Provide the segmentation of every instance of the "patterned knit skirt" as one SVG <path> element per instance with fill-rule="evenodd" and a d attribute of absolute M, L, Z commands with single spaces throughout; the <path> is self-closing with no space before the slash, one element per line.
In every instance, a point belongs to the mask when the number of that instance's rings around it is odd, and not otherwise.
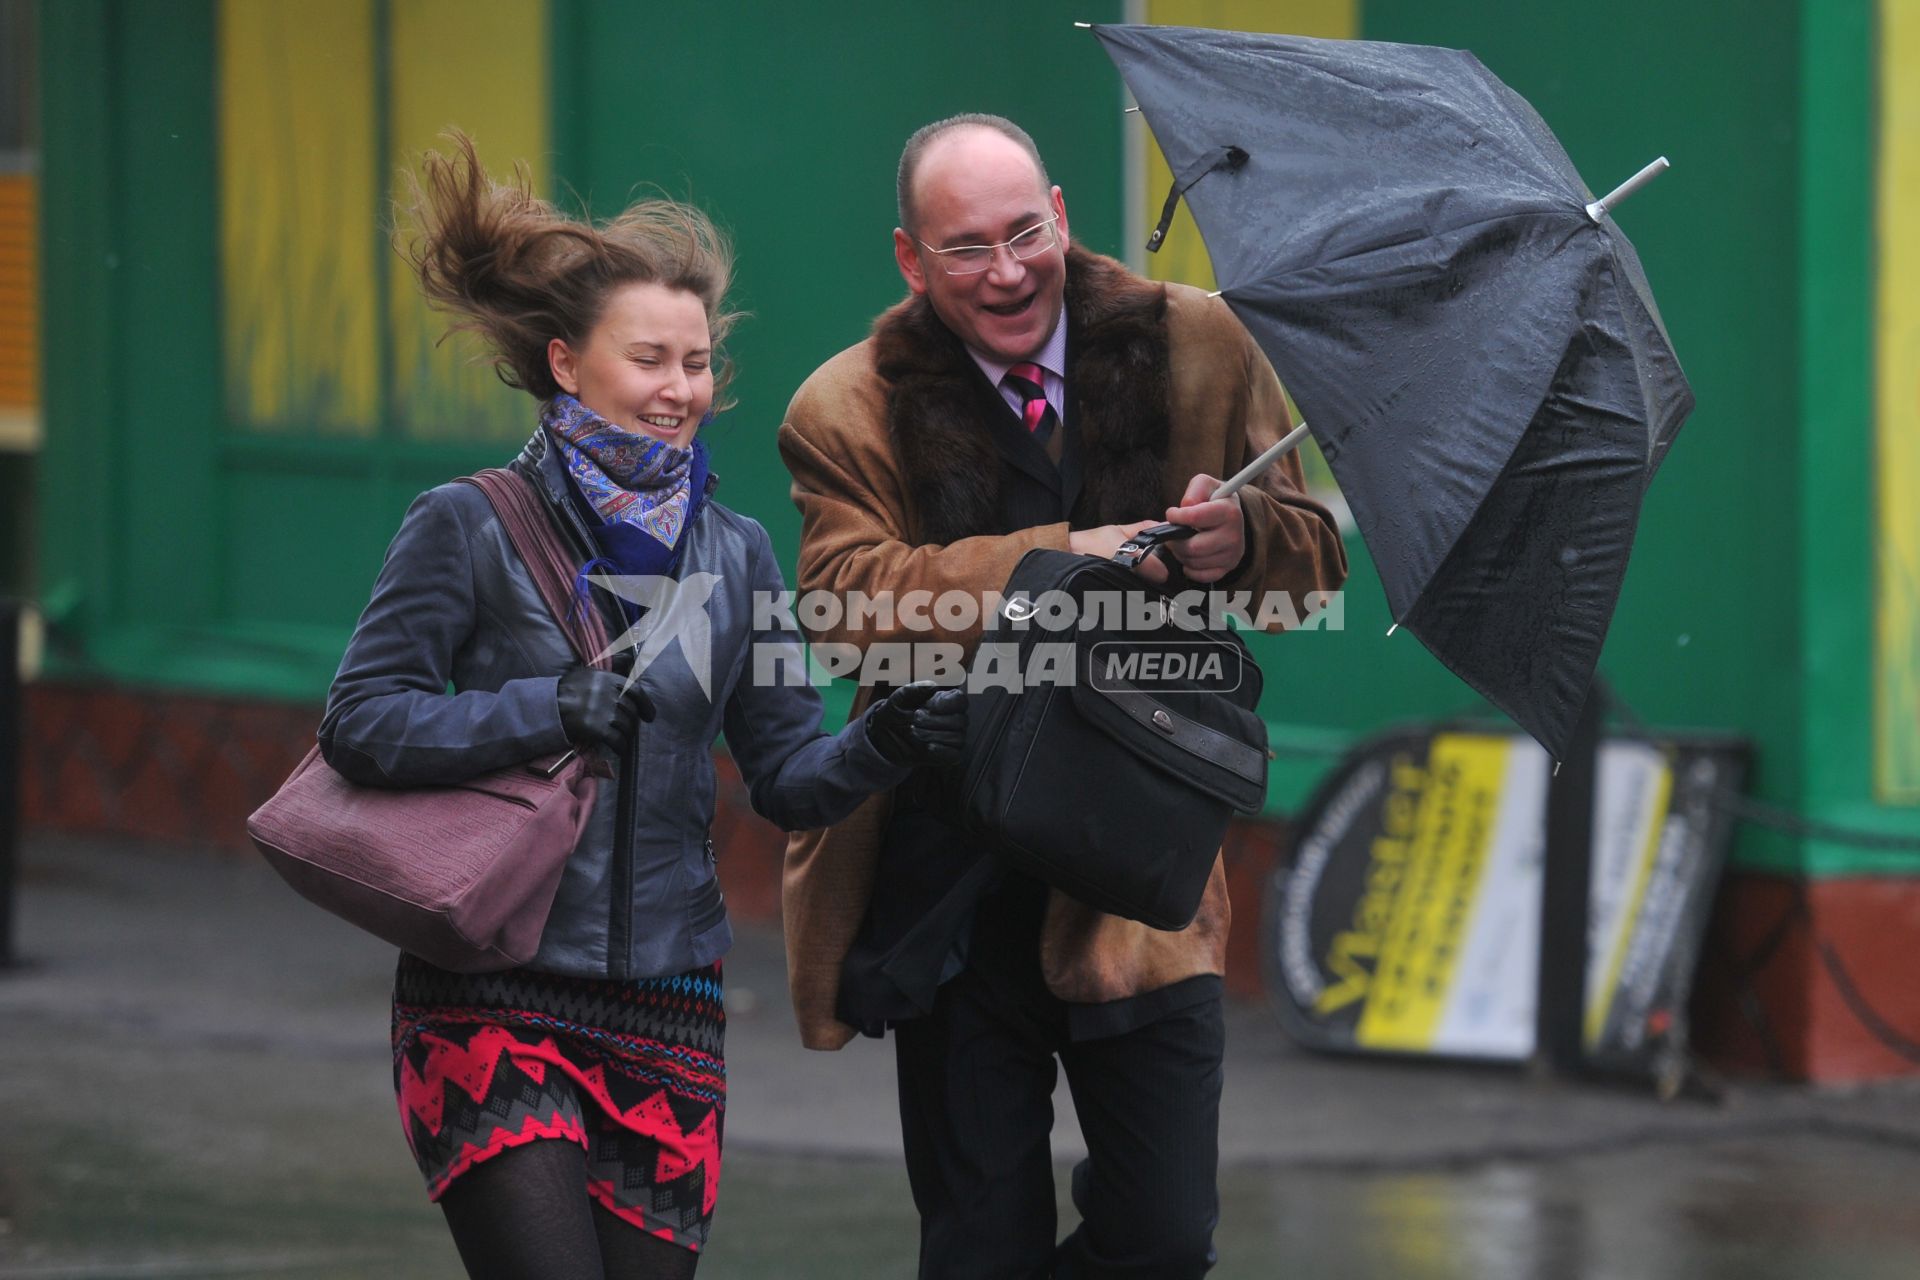
<path fill-rule="evenodd" d="M 403 953 L 396 973 L 392 1031 L 395 1088 L 405 1135 L 435 1201 L 462 1172 L 503 1151 L 543 1138 L 574 1142 L 586 1152 L 589 1194 L 614 1215 L 660 1238 L 697 1251 L 704 1245 L 717 1196 L 725 1102 L 724 1019 L 719 964 L 675 976 L 624 982 L 519 971 L 458 975 Z"/>

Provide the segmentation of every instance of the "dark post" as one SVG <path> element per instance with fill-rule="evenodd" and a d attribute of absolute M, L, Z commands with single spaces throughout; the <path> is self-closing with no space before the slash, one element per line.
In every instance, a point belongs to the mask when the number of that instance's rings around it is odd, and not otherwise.
<path fill-rule="evenodd" d="M 1553 1075 L 1579 1072 L 1585 1061 L 1584 1033 L 1589 934 L 1593 820 L 1598 752 L 1607 699 L 1604 684 L 1596 676 L 1566 752 L 1549 784 L 1542 890 L 1536 1020 L 1536 1063 Z"/>
<path fill-rule="evenodd" d="M 14 942 L 14 891 L 17 869 L 16 855 L 19 826 L 19 785 L 24 704 L 19 671 L 20 606 L 18 602 L 0 596 L 0 968 L 12 967 L 17 961 Z"/>

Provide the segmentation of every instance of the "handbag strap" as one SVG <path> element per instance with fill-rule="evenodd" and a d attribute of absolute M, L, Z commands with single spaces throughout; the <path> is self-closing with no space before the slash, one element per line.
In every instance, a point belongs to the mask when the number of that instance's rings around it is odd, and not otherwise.
<path fill-rule="evenodd" d="M 604 655 L 609 646 L 607 629 L 599 612 L 589 601 L 576 596 L 574 584 L 578 569 L 542 501 L 524 476 L 508 468 L 491 468 L 459 479 L 480 489 L 488 499 L 544 602 L 583 663 L 605 670 L 609 665 Z"/>

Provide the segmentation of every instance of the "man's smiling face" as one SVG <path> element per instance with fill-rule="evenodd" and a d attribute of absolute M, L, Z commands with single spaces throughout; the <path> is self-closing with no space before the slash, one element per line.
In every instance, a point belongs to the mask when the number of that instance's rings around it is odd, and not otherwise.
<path fill-rule="evenodd" d="M 912 292 L 926 295 L 939 318 L 972 349 L 1001 363 L 1029 359 L 1044 346 L 1061 314 L 1066 268 L 1067 216 L 1059 187 L 1046 188 L 1032 158 L 1016 143 L 991 128 L 962 125 L 937 138 L 922 155 L 913 182 L 913 228 L 895 231 L 896 261 Z M 974 274 L 950 275 L 935 249 L 1000 244 L 1044 222 L 1053 217 L 1051 247 L 1023 261 L 1005 246 L 994 251 L 990 267 Z"/>

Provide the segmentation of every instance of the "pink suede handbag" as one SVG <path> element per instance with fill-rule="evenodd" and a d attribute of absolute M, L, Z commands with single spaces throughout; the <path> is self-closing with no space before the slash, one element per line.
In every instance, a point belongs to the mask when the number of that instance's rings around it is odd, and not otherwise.
<path fill-rule="evenodd" d="M 283 879 L 310 901 L 399 947 L 446 969 L 474 973 L 524 964 L 535 953 L 565 865 L 592 810 L 602 766 L 588 752 L 555 753 L 446 786 L 387 789 L 356 785 L 329 768 L 316 746 L 247 824 L 250 837 Z M 605 668 L 606 630 L 596 609 L 573 606 L 574 565 L 541 501 L 523 476 L 493 468 L 463 479 L 484 491 L 551 612 L 582 661 Z"/>

